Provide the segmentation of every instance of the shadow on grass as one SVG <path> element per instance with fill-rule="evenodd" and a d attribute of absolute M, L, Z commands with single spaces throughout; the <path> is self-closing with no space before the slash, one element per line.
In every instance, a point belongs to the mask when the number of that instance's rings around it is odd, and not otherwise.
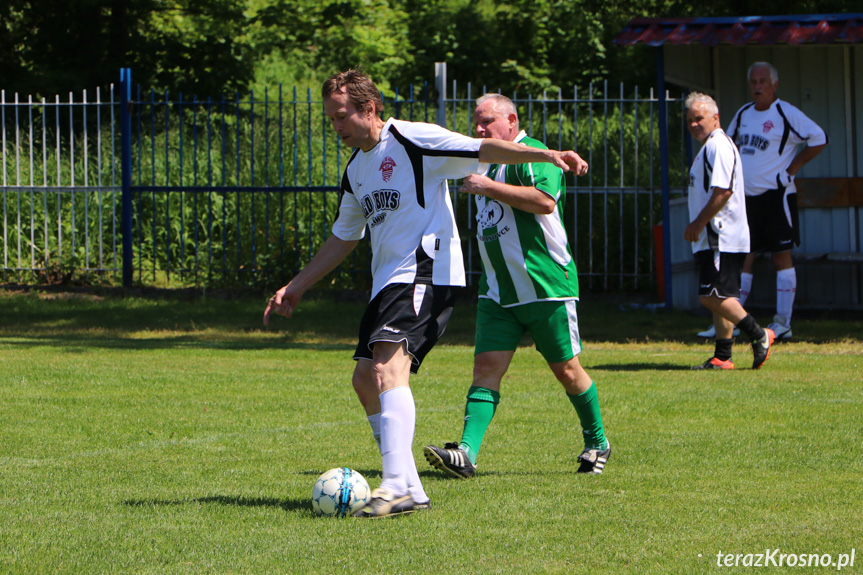
<path fill-rule="evenodd" d="M 262 318 L 266 298 L 247 295 L 232 298 L 107 296 L 93 294 L 68 298 L 34 292 L 5 294 L 0 288 L 0 338 L 15 339 L 14 345 L 26 345 L 29 340 L 38 345 L 46 343 L 74 351 L 80 347 L 131 349 L 154 349 L 181 346 L 229 350 L 280 349 L 324 349 L 345 350 L 353 347 L 366 300 L 361 297 L 349 298 L 323 292 L 305 297 L 292 318 L 274 317 L 269 328 L 263 328 Z M 628 303 L 635 296 L 593 293 L 584 295 L 578 306 L 579 329 L 586 342 L 638 343 L 670 341 L 688 344 L 702 342 L 694 335 L 710 321 L 705 310 L 698 313 L 675 310 L 653 309 Z M 800 310 L 795 313 L 794 342 L 817 344 L 847 340 L 863 343 L 863 311 L 808 311 Z M 441 342 L 446 345 L 474 345 L 476 304 L 474 299 L 466 297 L 459 301 Z M 763 325 L 773 315 L 770 309 L 752 309 L 752 313 Z M 149 332 L 160 337 L 150 339 L 138 337 Z M 164 332 L 175 333 L 177 337 L 161 337 Z M 309 344 L 311 340 L 328 343 Z"/>
<path fill-rule="evenodd" d="M 632 363 L 630 364 L 590 364 L 590 370 L 621 371 L 647 371 L 651 370 L 660 371 L 690 370 L 692 366 L 686 365 L 666 363 Z"/>
<path fill-rule="evenodd" d="M 209 349 L 230 351 L 281 350 L 350 351 L 355 350 L 356 343 L 329 343 L 276 340 L 257 341 L 252 339 L 199 339 L 193 336 L 186 335 L 173 338 L 145 338 L 147 339 L 95 336 L 88 337 L 76 333 L 73 337 L 58 337 L 54 335 L 29 335 L 17 337 L 12 341 L 3 341 L 4 336 L 0 335 L 0 342 L 13 347 L 35 347 L 48 346 L 69 353 L 82 353 L 93 349 L 138 350 L 179 349 Z"/>
<path fill-rule="evenodd" d="M 300 499 L 294 498 L 282 499 L 263 497 L 253 497 L 218 495 L 204 497 L 177 499 L 133 499 L 122 501 L 123 505 L 134 507 L 162 507 L 181 506 L 193 504 L 217 504 L 226 506 L 247 507 L 263 507 L 280 508 L 287 512 L 312 511 L 311 500 L 307 498 Z M 358 469 L 359 473 L 367 479 L 378 480 L 382 475 L 380 470 L 366 469 Z M 315 477 L 319 476 L 322 472 L 307 470 L 297 473 L 301 475 Z M 421 473 L 422 476 L 430 473 Z"/>
<path fill-rule="evenodd" d="M 133 507 L 146 507 L 179 506 L 194 504 L 218 504 L 227 506 L 248 507 L 265 507 L 280 508 L 286 511 L 312 511 L 310 499 L 301 499 L 252 498 L 237 496 L 216 495 L 207 497 L 173 500 L 152 499 L 148 500 L 125 500 L 122 504 Z"/>

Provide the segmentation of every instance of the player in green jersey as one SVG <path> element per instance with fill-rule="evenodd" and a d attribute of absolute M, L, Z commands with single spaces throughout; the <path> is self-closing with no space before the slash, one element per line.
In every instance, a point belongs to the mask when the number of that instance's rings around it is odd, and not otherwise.
<path fill-rule="evenodd" d="M 528 163 L 509 165 L 491 165 L 486 175 L 471 175 L 465 179 L 461 190 L 476 195 L 479 251 L 482 259 L 483 273 L 480 280 L 473 381 L 467 395 L 464 429 L 460 443 L 446 443 L 443 448 L 428 445 L 423 450 L 430 464 L 454 477 L 469 478 L 475 474 L 480 445 L 499 404 L 501 381 L 524 334 L 529 332 L 554 375 L 563 386 L 577 414 L 583 430 L 584 449 L 578 457 L 580 473 L 601 474 L 611 451 L 603 427 L 595 384 L 580 364 L 578 355 L 582 349 L 577 320 L 578 281 L 562 218 L 565 195 L 565 183 L 562 170 L 549 164 Z M 545 150 L 544 145 L 520 131 L 516 107 L 510 99 L 498 94 L 487 94 L 478 99 L 474 119 L 478 136 L 516 142 Z"/>

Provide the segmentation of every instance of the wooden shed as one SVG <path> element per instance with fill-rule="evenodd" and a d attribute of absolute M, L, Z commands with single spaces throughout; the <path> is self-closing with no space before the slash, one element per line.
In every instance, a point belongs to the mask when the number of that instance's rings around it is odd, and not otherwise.
<path fill-rule="evenodd" d="M 750 101 L 747 70 L 754 61 L 770 61 L 779 71 L 778 97 L 798 107 L 828 132 L 831 144 L 816 158 L 802 169 L 797 178 L 798 199 L 801 210 L 801 245 L 792 252 L 798 269 L 797 308 L 863 308 L 863 111 L 863 13 L 842 14 L 721 18 L 634 18 L 614 40 L 617 45 L 642 44 L 656 48 L 660 87 L 667 82 L 688 90 L 708 93 L 718 102 L 723 128 L 742 105 Z M 686 309 L 698 308 L 690 247 L 681 237 L 689 218 L 685 198 L 668 200 L 665 229 L 666 261 L 671 261 L 666 277 L 668 305 Z M 758 262 L 750 303 L 772 307 L 775 274 L 769 262 Z"/>

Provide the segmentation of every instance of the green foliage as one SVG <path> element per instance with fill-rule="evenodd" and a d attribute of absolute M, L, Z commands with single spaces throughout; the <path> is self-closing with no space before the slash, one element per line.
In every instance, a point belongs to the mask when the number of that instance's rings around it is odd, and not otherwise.
<path fill-rule="evenodd" d="M 0 74 L 7 92 L 50 96 L 116 83 L 120 67 L 132 67 L 135 80 L 147 86 L 163 87 L 188 93 L 217 94 L 223 90 L 244 89 L 251 80 L 254 54 L 243 37 L 247 24 L 244 0 L 55 0 L 8 0 L 0 8 L 0 48 L 12 48 L 0 57 Z"/>
<path fill-rule="evenodd" d="M 340 145 L 323 118 L 321 107 L 308 99 L 308 94 L 277 94 L 228 102 L 173 100 L 150 93 L 133 106 L 132 185 L 149 188 L 134 193 L 132 238 L 136 281 L 149 285 L 258 285 L 289 277 L 305 265 L 327 237 L 337 210 L 336 186 L 349 151 Z M 36 111 L 32 129 L 7 129 L 1 180 L 9 184 L 2 191 L 3 234 L 0 245 L 5 280 L 55 283 L 116 283 L 122 264 L 121 248 L 119 138 L 106 121 L 99 132 L 95 123 L 69 138 L 64 127 L 68 121 L 64 106 L 58 137 L 52 110 L 46 116 Z M 368 247 L 363 245 L 335 276 L 348 287 L 363 289 L 368 285 Z"/>
<path fill-rule="evenodd" d="M 390 96 L 393 87 L 420 84 L 430 78 L 434 61 L 448 62 L 451 77 L 508 91 L 534 92 L 607 79 L 642 84 L 653 81 L 653 49 L 614 47 L 613 39 L 633 16 L 729 16 L 851 12 L 858 8 L 854 0 L 748 0 L 693 2 L 685 0 L 431 0 L 139 0 L 8 0 L 0 5 L 0 74 L 6 91 L 49 95 L 116 83 L 119 68 L 131 67 L 136 81 L 150 87 L 214 97 L 223 92 L 246 91 L 280 83 L 317 89 L 322 81 L 337 70 L 359 66 L 369 73 Z"/>
<path fill-rule="evenodd" d="M 33 129 L 24 129 L 26 118 L 14 119 L 19 129 L 7 129 L 13 126 L 13 115 L 4 110 L 7 127 L 0 180 L 7 185 L 2 190 L 3 241 L 0 248 L 6 269 L 22 270 L 12 277 L 18 280 L 71 283 L 83 281 L 98 283 L 103 279 L 96 271 L 110 274 L 118 271 L 116 254 L 111 251 L 111 243 L 118 230 L 119 196 L 113 187 L 120 180 L 118 142 L 113 138 L 107 112 L 100 106 L 88 106 L 90 130 L 77 129 L 69 137 L 69 110 L 73 106 L 50 104 L 29 105 L 28 117 Z M 74 193 L 63 188 L 75 186 Z M 73 121 L 82 122 L 80 115 Z M 32 274 L 23 270 L 36 269 Z"/>
<path fill-rule="evenodd" d="M 282 82 L 311 86 L 317 91 L 322 80 L 336 71 L 349 68 L 361 68 L 377 81 L 379 88 L 387 95 L 392 95 L 391 85 L 399 85 L 400 76 L 397 71 L 412 67 L 411 46 L 407 13 L 398 7 L 398 3 L 385 0 L 350 0 L 317 2 L 278 0 L 257 7 L 253 12 L 250 37 L 261 60 L 256 74 L 258 86 Z"/>
<path fill-rule="evenodd" d="M 350 150 L 339 145 L 312 90 L 283 89 L 254 91 L 245 98 L 206 100 L 155 93 L 137 94 L 132 108 L 133 266 L 136 281 L 149 285 L 259 286 L 295 274 L 324 243 L 337 211 L 336 189 Z M 643 92 L 625 94 L 602 84 L 569 93 L 545 91 L 538 95 L 517 96 L 522 128 L 551 147 L 577 150 L 591 164 L 590 174 L 577 180 L 569 174 L 565 218 L 576 260 L 584 280 L 620 278 L 614 285 L 624 290 L 650 288 L 654 266 L 652 227 L 660 220 L 659 132 L 656 102 Z M 8 131 L 5 175 L 12 187 L 4 191 L 3 213 L 10 223 L 1 248 L 12 263 L 5 275 L 21 281 L 116 282 L 122 263 L 119 211 L 119 139 L 109 122 L 92 123 L 70 140 L 62 128 L 59 147 L 54 145 L 56 126 L 66 126 L 66 106 L 55 123 L 51 106 L 45 114 L 36 110 L 32 141 L 30 130 Z M 428 120 L 436 111 L 416 90 L 387 101 L 386 112 L 405 119 Z M 338 283 L 364 290 L 368 284 L 368 246 L 364 244 L 335 275 Z M 447 123 L 459 132 L 472 133 L 471 116 L 476 93 L 461 93 L 447 112 Z M 455 199 L 464 252 L 470 254 L 473 246 L 472 198 L 457 193 Z M 684 141 L 678 101 L 669 104 L 670 150 L 683 150 Z M 682 185 L 685 166 L 672 161 L 671 187 Z M 71 192 L 63 188 L 72 184 L 103 187 Z M 479 258 L 468 258 L 472 274 L 480 273 Z M 90 114 L 109 115 L 107 105 Z M 37 276 L 13 270 L 35 268 Z M 17 241 L 33 236 L 33 244 Z"/>
<path fill-rule="evenodd" d="M 588 175 L 576 179 L 571 173 L 566 176 L 569 194 L 565 201 L 564 215 L 570 243 L 583 283 L 625 290 L 642 290 L 653 286 L 655 263 L 652 228 L 661 222 L 661 188 L 658 104 L 652 95 L 636 88 L 623 92 L 619 86 L 612 89 L 605 83 L 568 93 L 545 91 L 538 95 L 515 95 L 521 127 L 528 135 L 546 143 L 551 148 L 576 150 L 591 166 Z M 676 195 L 687 186 L 688 167 L 684 157 L 676 162 L 686 145 L 680 100 L 669 100 L 668 105 L 670 164 L 669 177 L 671 192 Z M 447 123 L 466 134 L 472 130 L 471 115 L 474 99 L 481 94 L 464 92 L 457 95 L 457 105 L 448 110 Z M 461 228 L 462 235 L 468 237 L 464 251 L 469 254 L 476 230 L 473 218 L 458 219 L 459 223 L 468 222 L 469 229 Z M 463 214 L 474 200 L 461 195 L 456 201 L 456 209 Z M 480 261 L 471 258 L 473 272 L 480 273 Z"/>
<path fill-rule="evenodd" d="M 178 273 L 190 283 L 259 285 L 276 277 L 285 278 L 298 271 L 325 241 L 337 211 L 337 184 L 349 151 L 340 145 L 324 119 L 320 103 L 295 90 L 291 93 L 262 91 L 263 95 L 252 93 L 248 99 L 225 102 L 185 102 L 181 111 L 176 104 L 166 105 L 154 96 L 136 108 L 133 123 L 136 127 L 134 146 L 133 184 L 147 186 L 173 186 L 181 190 L 144 192 L 135 199 L 137 259 L 141 280 L 158 277 L 160 270 Z M 345 271 L 355 287 L 364 287 L 367 277 L 366 257 Z M 184 193 L 183 186 L 202 186 Z"/>

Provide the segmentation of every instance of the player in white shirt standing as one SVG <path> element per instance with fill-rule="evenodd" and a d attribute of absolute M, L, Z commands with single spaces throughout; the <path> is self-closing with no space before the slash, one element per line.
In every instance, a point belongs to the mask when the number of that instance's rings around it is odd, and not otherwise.
<path fill-rule="evenodd" d="M 688 196 L 690 223 L 684 231 L 684 238 L 690 242 L 699 267 L 699 298 L 703 306 L 712 311 L 716 332 L 714 356 L 695 369 L 735 369 L 731 360 L 733 341 L 732 333 L 735 325 L 751 340 L 753 352 L 753 369 L 759 369 L 767 359 L 775 336 L 771 329 L 762 329 L 739 302 L 741 266 L 749 250 L 750 236 L 744 196 L 744 176 L 738 151 L 731 139 L 721 130 L 717 105 L 711 97 L 697 92 L 689 95 L 684 103 L 687 113 L 687 125 L 691 135 L 703 145 L 691 166 Z"/>
<path fill-rule="evenodd" d="M 412 449 L 417 414 L 409 381 L 445 329 L 453 307 L 453 288 L 465 285 L 463 258 L 446 181 L 485 171 L 485 163 L 548 162 L 583 175 L 588 165 L 573 151 L 538 150 L 510 142 L 470 138 L 434 125 L 380 118 L 384 103 L 373 81 L 353 69 L 328 78 L 322 89 L 325 112 L 343 143 L 355 148 L 342 176 L 340 205 L 331 236 L 308 264 L 270 299 L 263 318 L 266 325 L 272 313 L 290 317 L 306 291 L 344 260 L 369 230 L 372 248 L 373 295 L 361 322 L 352 381 L 382 454 L 382 481 L 368 505 L 356 514 L 362 517 L 382 517 L 427 509 L 430 504 L 418 475 Z"/>
<path fill-rule="evenodd" d="M 794 182 L 795 175 L 807 163 L 816 157 L 827 144 L 829 140 L 825 131 L 794 106 L 777 97 L 778 71 L 768 62 L 756 62 L 747 70 L 752 101 L 739 109 L 730 123 L 728 134 L 736 142 L 742 158 L 748 219 L 751 236 L 751 251 L 744 263 L 741 279 L 741 304 L 745 304 L 752 287 L 754 259 L 759 252 L 770 251 L 776 272 L 776 313 L 769 327 L 775 331 L 777 339 L 789 339 L 792 335 L 790 324 L 796 292 L 796 275 L 791 253 L 793 246 L 799 242 L 796 188 Z M 698 334 L 703 337 L 714 337 L 713 329 Z"/>

